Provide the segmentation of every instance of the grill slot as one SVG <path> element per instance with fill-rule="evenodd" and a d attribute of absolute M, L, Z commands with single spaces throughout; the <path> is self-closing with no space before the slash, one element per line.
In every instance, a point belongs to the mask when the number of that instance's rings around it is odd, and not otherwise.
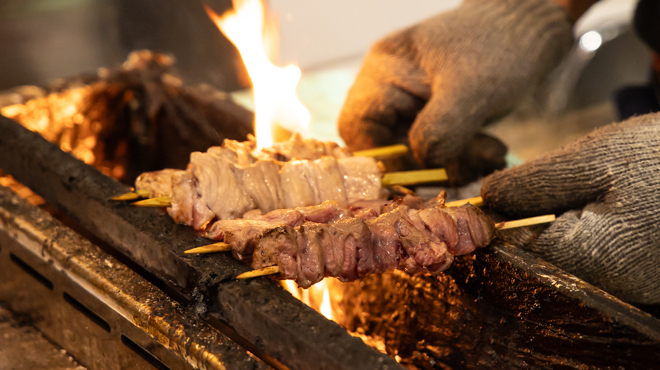
<path fill-rule="evenodd" d="M 167 366 L 159 360 L 146 350 L 133 341 L 123 334 L 121 334 L 121 339 L 122 343 L 151 364 L 156 368 L 160 370 L 170 370 L 168 366 Z"/>
<path fill-rule="evenodd" d="M 10 252 L 10 258 L 13 263 L 24 271 L 30 275 L 50 290 L 54 290 L 54 286 L 52 282 L 28 264 L 14 254 Z"/>
<path fill-rule="evenodd" d="M 71 295 L 65 292 L 64 291 L 63 296 L 64 300 L 80 312 L 86 316 L 104 330 L 109 333 L 111 332 L 111 327 L 107 321 L 106 321 L 90 309 L 71 296 Z"/>

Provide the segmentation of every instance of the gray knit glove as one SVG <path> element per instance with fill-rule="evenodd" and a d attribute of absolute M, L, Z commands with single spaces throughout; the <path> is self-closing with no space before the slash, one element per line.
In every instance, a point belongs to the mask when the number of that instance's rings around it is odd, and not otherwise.
<path fill-rule="evenodd" d="M 561 216 L 552 224 L 539 233 L 529 232 L 524 240 L 519 240 L 523 247 L 539 255 L 546 260 L 626 301 L 644 304 L 660 304 L 660 113 L 633 118 L 620 124 L 610 125 L 596 131 L 573 144 L 512 169 L 497 172 L 485 179 L 482 188 L 482 195 L 487 205 L 514 218 L 553 213 Z"/>
<path fill-rule="evenodd" d="M 510 110 L 545 75 L 559 63 L 572 44 L 571 25 L 563 10 L 549 0 L 466 0 L 459 7 L 384 38 L 372 47 L 353 86 L 350 90 L 339 120 L 340 133 L 350 149 L 355 150 L 408 142 L 418 162 L 428 167 L 448 166 L 450 162 L 463 154 L 471 140 L 483 124 L 500 116 Z"/>

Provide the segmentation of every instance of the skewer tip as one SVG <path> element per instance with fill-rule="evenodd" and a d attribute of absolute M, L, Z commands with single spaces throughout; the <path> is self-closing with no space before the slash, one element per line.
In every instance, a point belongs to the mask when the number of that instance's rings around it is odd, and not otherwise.
<path fill-rule="evenodd" d="M 555 217 L 554 213 L 549 215 L 546 215 L 528 218 L 518 220 L 502 222 L 498 223 L 495 225 L 497 229 L 501 230 L 514 228 L 528 226 L 552 222 L 555 221 Z"/>
<path fill-rule="evenodd" d="M 162 196 L 164 197 L 158 197 L 144 200 L 132 203 L 131 205 L 141 207 L 169 207 L 173 204 L 172 203 L 171 197 L 167 196 Z"/>
<path fill-rule="evenodd" d="M 211 253 L 231 251 L 231 247 L 229 244 L 222 242 L 211 244 L 194 248 L 184 251 L 185 254 L 200 254 Z"/>
<path fill-rule="evenodd" d="M 469 203 L 473 206 L 478 207 L 482 207 L 484 204 L 483 198 L 479 196 L 477 197 L 476 197 L 445 203 L 446 208 L 447 207 L 458 207 L 463 205 Z"/>
<path fill-rule="evenodd" d="M 145 190 L 138 190 L 136 191 L 127 193 L 117 196 L 111 198 L 112 200 L 117 201 L 124 201 L 133 200 L 141 198 L 147 198 L 149 195 L 149 191 Z"/>
<path fill-rule="evenodd" d="M 263 276 L 271 275 L 279 273 L 279 267 L 277 266 L 271 266 L 260 269 L 246 272 L 237 276 L 236 279 L 248 279 Z"/>

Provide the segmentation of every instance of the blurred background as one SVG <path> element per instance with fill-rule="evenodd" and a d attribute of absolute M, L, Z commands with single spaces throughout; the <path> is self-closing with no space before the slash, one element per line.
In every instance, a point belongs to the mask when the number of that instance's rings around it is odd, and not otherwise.
<path fill-rule="evenodd" d="M 187 84 L 207 83 L 222 91 L 236 91 L 235 98 L 249 107 L 250 94 L 240 91 L 249 85 L 237 53 L 208 18 L 200 0 L 3 0 L 0 5 L 0 91 L 23 85 L 46 86 L 56 79 L 94 71 L 98 68 L 120 64 L 132 50 L 144 48 L 171 54 L 175 57 L 177 70 Z M 536 94 L 530 96 L 519 111 L 486 130 L 503 139 L 520 159 L 524 160 L 580 136 L 594 127 L 618 120 L 612 97 L 616 91 L 625 86 L 648 84 L 650 71 L 650 54 L 629 28 L 635 0 L 606 0 L 597 4 L 575 27 L 576 44 L 566 61 Z M 303 69 L 303 78 L 299 86 L 299 97 L 312 113 L 314 136 L 340 141 L 336 132 L 336 119 L 347 91 L 359 69 L 361 60 L 371 44 L 386 34 L 457 6 L 461 0 L 376 1 L 269 0 L 270 20 L 279 32 L 278 54 L 273 61 L 279 64 L 295 63 Z M 208 3 L 218 13 L 231 7 L 231 0 L 213 0 Z"/>

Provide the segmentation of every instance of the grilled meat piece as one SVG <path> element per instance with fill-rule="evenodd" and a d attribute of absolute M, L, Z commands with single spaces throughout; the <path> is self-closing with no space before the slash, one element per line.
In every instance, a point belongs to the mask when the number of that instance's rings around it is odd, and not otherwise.
<path fill-rule="evenodd" d="M 198 198 L 196 191 L 194 178 L 190 172 L 186 171 L 176 171 L 171 175 L 172 191 L 172 207 L 168 208 L 168 214 L 172 217 L 175 222 L 188 224 L 189 220 L 194 220 L 193 212 L 195 200 Z"/>
<path fill-rule="evenodd" d="M 253 200 L 238 184 L 232 170 L 234 165 L 226 160 L 208 153 L 194 152 L 191 155 L 191 161 L 190 168 L 193 175 L 197 181 L 196 189 L 201 199 L 215 215 L 219 219 L 223 220 L 240 218 L 246 212 L 256 207 Z"/>
<path fill-rule="evenodd" d="M 283 192 L 284 201 L 286 208 L 293 208 L 314 205 L 316 201 L 314 194 L 305 175 L 305 171 L 306 161 L 294 160 L 295 161 L 286 162 L 280 170 L 280 179 Z"/>
<path fill-rule="evenodd" d="M 361 276 L 376 272 L 377 268 L 374 256 L 374 248 L 370 231 L 364 220 L 350 217 L 346 217 L 338 221 L 331 225 L 335 231 L 334 235 L 339 238 L 338 244 L 344 246 L 344 262 L 341 273 L 340 280 L 345 281 L 352 281 Z"/>
<path fill-rule="evenodd" d="M 260 239 L 255 248 L 252 258 L 252 268 L 259 269 L 264 267 L 278 265 L 280 270 L 280 275 L 287 279 L 296 279 L 298 276 L 298 249 L 297 234 L 293 227 L 287 226 L 279 226 L 270 230 Z"/>
<path fill-rule="evenodd" d="M 495 231 L 495 227 L 493 222 L 488 223 L 478 222 L 486 217 L 481 210 L 475 207 L 464 206 L 456 208 L 456 222 L 458 229 L 459 239 L 454 253 L 457 255 L 469 254 L 481 246 L 488 244 L 493 237 Z"/>
<path fill-rule="evenodd" d="M 327 200 L 333 200 L 343 207 L 347 205 L 346 193 L 336 158 L 327 156 L 311 161 L 305 161 L 305 166 L 303 166 L 304 173 L 314 197 L 314 204 L 319 204 Z"/>
<path fill-rule="evenodd" d="M 240 219 L 236 220 L 220 220 L 213 223 L 205 237 L 224 241 L 232 246 L 232 252 L 235 258 L 241 261 L 250 262 L 256 246 L 262 237 L 271 230 L 278 227 L 288 226 L 285 221 L 275 220 L 245 220 Z"/>
<path fill-rule="evenodd" d="M 282 161 L 299 160 L 315 160 L 327 156 L 338 158 L 343 158 L 351 155 L 346 149 L 340 147 L 334 142 L 325 142 L 312 139 L 303 139 L 300 135 L 296 133 L 287 142 L 276 143 L 270 148 L 265 148 L 261 150 L 271 156 L 271 158 Z"/>
<path fill-rule="evenodd" d="M 285 204 L 283 200 L 283 192 L 280 184 L 279 171 L 278 165 L 274 162 L 265 160 L 256 162 L 248 166 L 242 167 L 234 167 L 234 174 L 240 187 L 246 191 L 255 203 L 257 208 L 264 212 L 269 212 L 273 210 L 285 208 Z"/>
<path fill-rule="evenodd" d="M 342 176 L 348 204 L 353 204 L 358 201 L 363 200 L 367 200 L 378 199 L 382 188 L 381 183 L 381 172 L 376 163 L 372 158 L 362 157 L 345 157 L 337 160 L 339 169 Z"/>
<path fill-rule="evenodd" d="M 142 173 L 136 180 L 135 185 L 135 189 L 139 191 L 147 191 L 150 193 L 150 197 L 172 196 L 172 175 L 179 172 L 183 172 L 182 170 L 164 169 L 164 170 Z"/>

